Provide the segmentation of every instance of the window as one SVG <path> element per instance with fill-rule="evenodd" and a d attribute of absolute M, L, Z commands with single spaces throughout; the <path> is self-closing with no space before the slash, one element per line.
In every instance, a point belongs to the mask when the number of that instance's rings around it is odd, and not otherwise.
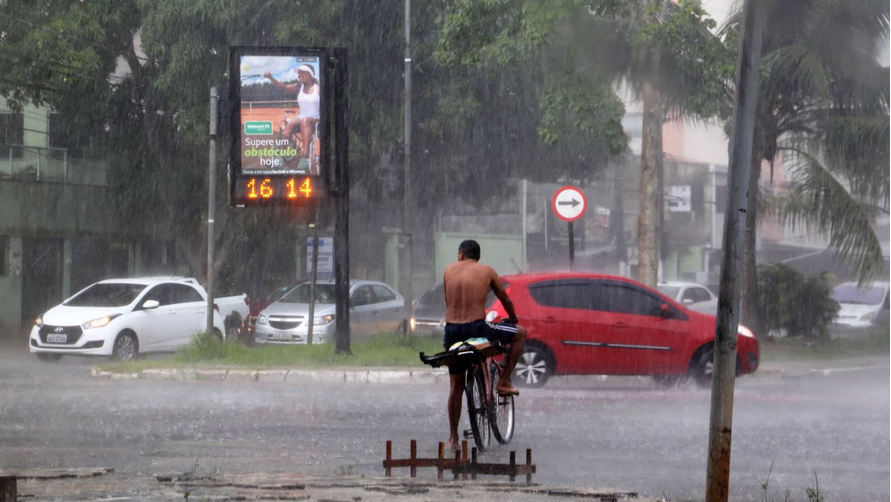
<path fill-rule="evenodd" d="M 444 287 L 443 283 L 439 283 L 426 292 L 419 298 L 418 303 L 424 305 L 445 305 L 445 300 Z"/>
<path fill-rule="evenodd" d="M 101 284 L 93 284 L 63 304 L 67 306 L 82 307 L 119 307 L 128 305 L 134 301 L 139 294 L 145 289 L 145 285 L 124 283 L 105 283 Z"/>
<path fill-rule="evenodd" d="M 174 297 L 173 300 L 174 303 L 184 303 L 201 302 L 205 301 L 195 289 L 189 286 L 181 284 L 170 284 L 169 286 Z"/>
<path fill-rule="evenodd" d="M 24 125 L 23 114 L 10 112 L 0 112 L 0 144 L 2 144 L 2 151 L 0 151 L 0 158 L 7 158 L 11 153 L 14 158 L 20 158 L 23 156 L 24 130 Z"/>
<path fill-rule="evenodd" d="M 165 284 L 161 284 L 153 287 L 145 296 L 142 301 L 142 304 L 149 300 L 157 300 L 161 306 L 169 305 L 175 302 L 170 288 Z"/>
<path fill-rule="evenodd" d="M 561 279 L 541 282 L 532 285 L 529 289 L 531 295 L 538 304 L 547 307 L 594 310 L 598 310 L 597 305 L 597 291 L 593 289 L 591 281 L 580 279 Z"/>
<path fill-rule="evenodd" d="M 371 288 L 373 288 L 374 294 L 377 300 L 377 303 L 379 303 L 396 300 L 396 295 L 392 291 L 385 287 L 380 285 L 375 285 Z"/>
<path fill-rule="evenodd" d="M 691 287 L 686 290 L 683 295 L 682 302 L 691 301 L 688 303 L 696 303 L 703 302 L 711 300 L 711 296 L 704 288 L 696 287 Z"/>
<path fill-rule="evenodd" d="M 375 296 L 371 286 L 360 286 L 352 295 L 350 301 L 350 306 L 361 306 L 375 303 Z"/>
<path fill-rule="evenodd" d="M 632 284 L 619 281 L 598 281 L 596 287 L 600 290 L 600 294 L 607 300 L 609 312 L 640 315 L 660 316 L 663 300 L 659 297 Z"/>

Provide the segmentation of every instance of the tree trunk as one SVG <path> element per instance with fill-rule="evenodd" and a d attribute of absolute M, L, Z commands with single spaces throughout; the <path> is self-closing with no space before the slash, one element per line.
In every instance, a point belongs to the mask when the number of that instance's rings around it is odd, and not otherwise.
<path fill-rule="evenodd" d="M 761 156 L 755 155 L 752 160 L 747 197 L 747 214 L 744 244 L 743 242 L 741 289 L 741 311 L 740 322 L 744 324 L 760 337 L 765 335 L 761 318 L 757 282 L 757 263 L 756 256 L 759 182 L 761 173 Z"/>
<path fill-rule="evenodd" d="M 653 287 L 657 285 L 660 246 L 659 245 L 659 225 L 658 188 L 659 173 L 662 168 L 662 109 L 660 95 L 652 82 L 645 82 L 643 92 L 643 106 L 641 162 L 640 209 L 638 224 L 638 281 Z"/>

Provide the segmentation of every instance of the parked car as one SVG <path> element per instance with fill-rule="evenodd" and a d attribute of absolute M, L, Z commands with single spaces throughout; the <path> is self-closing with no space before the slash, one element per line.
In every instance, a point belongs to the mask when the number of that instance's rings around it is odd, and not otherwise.
<path fill-rule="evenodd" d="M 262 298 L 258 301 L 252 302 L 249 309 L 249 314 L 247 326 L 248 333 L 252 338 L 256 325 L 256 321 L 261 311 L 279 299 L 302 283 L 303 281 L 295 283 L 291 283 L 284 285 L 278 287 Z"/>
<path fill-rule="evenodd" d="M 359 280 L 350 282 L 349 297 L 351 337 L 369 336 L 380 332 L 395 331 L 404 319 L 404 298 L 386 284 L 375 281 Z M 311 283 L 303 283 L 263 310 L 258 316 L 255 328 L 255 344 L 307 344 L 309 304 Z M 313 320 L 313 343 L 324 343 L 333 340 L 336 316 L 335 295 L 335 285 L 333 280 L 324 280 L 316 283 L 314 294 L 315 300 Z"/>
<path fill-rule="evenodd" d="M 515 306 L 520 322 L 528 331 L 524 351 L 514 371 L 514 382 L 521 385 L 542 386 L 551 375 L 580 374 L 615 375 L 648 375 L 665 384 L 675 384 L 690 377 L 700 385 L 709 385 L 712 380 L 716 317 L 695 311 L 651 288 L 624 277 L 587 273 L 539 273 L 503 276 L 502 280 Z M 758 368 L 760 355 L 758 338 L 749 330 L 740 324 L 738 338 L 737 375 L 752 373 Z M 499 301 L 486 313 L 489 320 L 504 318 L 506 314 Z"/>
<path fill-rule="evenodd" d="M 715 315 L 717 311 L 717 305 L 718 299 L 716 295 L 704 285 L 690 282 L 671 281 L 657 283 L 657 288 L 660 292 L 669 297 L 693 310 L 704 313 Z"/>
<path fill-rule="evenodd" d="M 428 335 L 443 336 L 444 334 L 446 307 L 444 286 L 443 283 L 438 283 L 422 294 L 413 306 L 413 315 L 411 319 L 411 328 L 413 333 L 421 335 Z M 495 295 L 490 291 L 487 296 L 486 305 L 486 309 L 490 308 L 496 299 Z"/>
<path fill-rule="evenodd" d="M 124 360 L 134 359 L 141 353 L 172 351 L 189 342 L 195 333 L 206 330 L 207 295 L 195 279 L 176 277 L 147 277 L 139 278 L 104 280 L 89 286 L 36 319 L 30 334 L 30 351 L 43 361 L 56 361 L 64 355 L 85 355 L 110 356 Z M 222 338 L 226 330 L 226 323 L 219 309 L 215 308 L 213 319 L 214 332 Z M 219 298 L 214 306 L 225 305 L 227 309 L 234 308 L 239 301 L 246 306 L 242 297 Z"/>
<path fill-rule="evenodd" d="M 847 282 L 837 286 L 832 293 L 832 298 L 841 305 L 837 318 L 830 327 L 830 331 L 835 335 L 855 334 L 878 324 L 887 323 L 889 299 L 889 283 L 883 282 L 875 282 L 870 285 L 860 288 L 856 282 Z"/>
<path fill-rule="evenodd" d="M 422 335 L 442 336 L 444 332 L 446 307 L 444 289 L 443 283 L 438 283 L 422 294 L 414 304 L 410 325 L 412 333 Z"/>

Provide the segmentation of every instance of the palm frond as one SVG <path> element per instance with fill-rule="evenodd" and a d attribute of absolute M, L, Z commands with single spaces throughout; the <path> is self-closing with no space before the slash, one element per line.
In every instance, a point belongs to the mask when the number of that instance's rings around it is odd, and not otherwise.
<path fill-rule="evenodd" d="M 804 150 L 788 148 L 789 153 L 794 151 L 794 157 L 789 159 L 790 173 L 794 180 L 793 189 L 776 202 L 776 208 L 784 222 L 794 227 L 799 226 L 817 231 L 829 237 L 829 249 L 842 259 L 853 264 L 861 281 L 868 281 L 882 272 L 884 261 L 881 246 L 874 229 L 875 218 L 881 214 L 888 214 L 887 202 L 883 207 L 863 200 L 850 192 L 843 181 L 836 177 L 817 155 Z"/>

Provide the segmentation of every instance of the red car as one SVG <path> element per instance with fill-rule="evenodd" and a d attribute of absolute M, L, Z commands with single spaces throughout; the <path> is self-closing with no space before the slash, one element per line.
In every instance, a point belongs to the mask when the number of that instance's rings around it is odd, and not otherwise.
<path fill-rule="evenodd" d="M 542 386 L 551 375 L 580 374 L 613 375 L 648 375 L 665 384 L 673 384 L 690 377 L 701 386 L 711 385 L 716 323 L 715 316 L 694 311 L 655 290 L 628 278 L 600 274 L 567 272 L 508 275 L 501 278 L 515 306 L 520 322 L 528 331 L 524 352 L 515 368 L 513 379 L 519 385 Z M 753 373 L 759 366 L 759 341 L 751 331 L 740 324 L 738 334 L 737 375 Z M 500 302 L 496 302 L 488 312 L 489 320 L 507 317 Z"/>

